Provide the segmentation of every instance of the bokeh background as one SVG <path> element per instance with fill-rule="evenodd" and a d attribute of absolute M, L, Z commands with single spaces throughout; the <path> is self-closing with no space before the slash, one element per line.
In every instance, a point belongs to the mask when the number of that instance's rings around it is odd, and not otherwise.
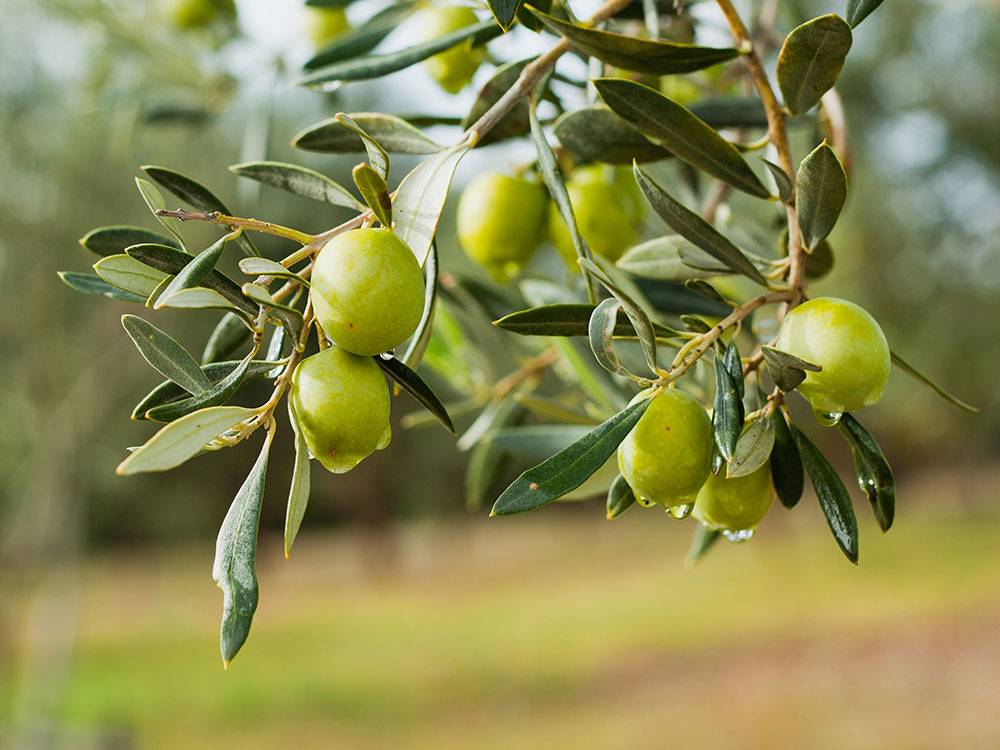
<path fill-rule="evenodd" d="M 154 4 L 105 0 L 2 0 L 0 8 L 0 349 L 3 353 L 0 446 L 0 745 L 7 747 L 132 747 L 583 748 L 633 747 L 990 748 L 1000 746 L 1000 459 L 996 377 L 1000 282 L 1000 9 L 993 0 L 890 0 L 859 29 L 841 84 L 854 152 L 851 199 L 833 238 L 837 267 L 818 287 L 863 303 L 878 317 L 897 351 L 983 410 L 975 417 L 956 411 L 906 375 L 894 374 L 887 397 L 866 418 L 895 467 L 899 488 L 896 526 L 882 538 L 859 497 L 861 567 L 843 561 L 810 497 L 794 515 L 776 507 L 749 545 L 724 544 L 693 570 L 682 565 L 691 527 L 636 511 L 609 525 L 598 502 L 553 508 L 532 517 L 492 520 L 463 508 L 464 456 L 439 429 L 396 430 L 393 444 L 345 477 L 314 472 L 310 511 L 291 561 L 282 560 L 280 539 L 290 458 L 287 441 L 274 450 L 259 551 L 261 601 L 250 642 L 227 673 L 218 664 L 219 597 L 210 576 L 216 529 L 256 450 L 245 446 L 164 476 L 114 477 L 124 447 L 146 439 L 144 428 L 126 418 L 136 400 L 157 382 L 122 332 L 116 304 L 75 294 L 57 281 L 57 270 L 85 270 L 94 259 L 76 243 L 85 230 L 104 224 L 152 222 L 131 182 L 140 163 L 164 164 L 202 180 L 238 211 L 317 232 L 339 221 L 338 210 L 242 183 L 226 171 L 226 164 L 264 157 L 312 165 L 346 182 L 354 159 L 304 155 L 287 145 L 294 132 L 337 111 L 464 112 L 475 87 L 454 100 L 439 94 L 419 68 L 324 97 L 291 86 L 297 67 L 311 52 L 297 0 L 241 0 L 239 33 L 226 39 L 178 33 L 157 20 Z M 456 190 L 480 169 L 530 159 L 530 147 L 513 145 L 477 151 L 461 165 Z M 197 352 L 212 326 L 211 315 L 163 315 L 163 325 Z M 841 2 L 780 2 L 779 29 L 841 6 Z M 450 212 L 440 232 L 446 267 L 474 273 L 456 252 Z M 513 49 L 536 50 L 538 37 L 517 33 Z M 842 444 L 824 439 L 839 466 L 850 466 Z M 386 46 L 405 44 L 404 28 Z"/>

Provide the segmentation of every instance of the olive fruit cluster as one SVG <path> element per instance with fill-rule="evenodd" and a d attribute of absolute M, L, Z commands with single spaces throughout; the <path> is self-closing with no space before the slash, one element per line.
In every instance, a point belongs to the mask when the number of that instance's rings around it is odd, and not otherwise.
<path fill-rule="evenodd" d="M 484 47 L 473 47 L 470 40 L 443 51 L 425 60 L 423 66 L 442 89 L 451 94 L 457 93 L 467 85 L 485 58 L 486 52 Z M 415 18 L 418 28 L 417 35 L 418 41 L 432 41 L 477 23 L 479 19 L 469 7 L 457 5 L 432 5 L 428 4 L 417 13 Z"/>
<path fill-rule="evenodd" d="M 391 441 L 388 386 L 373 357 L 405 342 L 415 332 L 422 314 L 424 291 L 423 274 L 410 248 L 389 229 L 359 229 L 339 235 L 328 242 L 316 258 L 309 297 L 318 322 L 332 346 L 303 360 L 294 371 L 289 398 L 310 452 L 331 472 L 340 473 L 348 471 L 373 452 L 383 448 Z"/>

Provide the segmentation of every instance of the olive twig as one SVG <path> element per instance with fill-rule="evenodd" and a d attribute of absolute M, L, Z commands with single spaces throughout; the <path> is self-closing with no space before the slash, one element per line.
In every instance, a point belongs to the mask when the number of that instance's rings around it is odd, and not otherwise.
<path fill-rule="evenodd" d="M 233 229 L 248 230 L 272 235 L 295 241 L 304 245 L 312 242 L 317 237 L 291 228 L 265 221 L 232 216 L 216 211 L 207 212 L 203 211 L 189 211 L 185 209 L 159 209 L 154 212 L 157 217 L 172 218 L 182 221 L 203 221 L 229 227 Z"/>

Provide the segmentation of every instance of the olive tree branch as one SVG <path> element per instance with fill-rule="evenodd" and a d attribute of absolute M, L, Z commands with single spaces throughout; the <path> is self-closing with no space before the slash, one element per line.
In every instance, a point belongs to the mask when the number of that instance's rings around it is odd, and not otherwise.
<path fill-rule="evenodd" d="M 768 134 L 777 152 L 779 164 L 793 181 L 796 173 L 789 142 L 785 111 L 779 102 L 762 63 L 751 35 L 731 0 L 716 0 L 725 17 L 735 40 L 744 52 L 744 58 L 751 78 L 762 100 L 768 124 Z M 789 266 L 788 279 L 791 295 L 788 306 L 793 306 L 801 300 L 804 283 L 804 249 L 801 242 L 793 190 L 785 203 L 785 207 L 789 238 L 788 243 Z"/>
<path fill-rule="evenodd" d="M 234 229 L 248 230 L 272 235 L 295 241 L 301 244 L 308 244 L 314 240 L 316 236 L 270 222 L 227 215 L 217 211 L 210 212 L 200 211 L 189 211 L 185 209 L 157 209 L 154 214 L 159 217 L 172 218 L 182 221 L 203 221 L 217 224 Z"/>

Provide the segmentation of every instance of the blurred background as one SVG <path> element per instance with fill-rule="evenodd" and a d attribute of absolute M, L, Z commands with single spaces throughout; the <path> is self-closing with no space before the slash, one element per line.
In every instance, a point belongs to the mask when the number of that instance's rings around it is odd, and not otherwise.
<path fill-rule="evenodd" d="M 696 747 L 927 748 L 1000 746 L 1000 484 L 996 325 L 1000 311 L 1000 10 L 991 0 L 889 2 L 859 28 L 841 83 L 854 155 L 850 202 L 833 237 L 836 269 L 816 287 L 867 305 L 903 356 L 983 411 L 974 417 L 957 411 L 906 375 L 894 374 L 887 396 L 865 419 L 894 466 L 898 483 L 897 525 L 883 538 L 860 497 L 861 567 L 844 562 L 811 498 L 793 515 L 776 506 L 749 545 L 722 544 L 694 569 L 682 565 L 691 527 L 636 511 L 608 524 L 600 502 L 573 504 L 503 521 L 464 510 L 466 457 L 440 429 L 395 429 L 393 444 L 344 477 L 315 472 L 309 512 L 291 560 L 281 559 L 281 533 L 291 458 L 289 440 L 274 445 L 259 550 L 261 601 L 249 643 L 227 673 L 220 667 L 217 644 L 220 597 L 210 575 L 217 528 L 257 449 L 245 445 L 164 476 L 114 477 L 125 447 L 145 440 L 149 429 L 128 419 L 133 404 L 159 380 L 133 351 L 118 322 L 125 306 L 76 294 L 58 282 L 57 270 L 86 271 L 95 259 L 76 242 L 91 227 L 123 223 L 154 226 L 132 183 L 140 164 L 163 164 L 202 181 L 238 212 L 317 232 L 340 221 L 338 210 L 235 179 L 226 165 L 265 157 L 312 166 L 347 184 L 355 159 L 296 153 L 288 143 L 298 130 L 338 111 L 465 112 L 476 86 L 453 99 L 438 92 L 420 68 L 323 96 L 292 86 L 300 64 L 313 53 L 303 9 L 297 0 L 240 0 L 237 27 L 183 33 L 161 22 L 154 4 L 105 0 L 2 0 L 0 38 L 0 341 L 5 358 L 0 439 L 0 747 L 142 748 L 195 747 L 519 748 Z M 480 169 L 530 160 L 529 144 L 477 150 L 461 164 L 455 191 Z M 156 321 L 199 352 L 214 317 L 174 311 Z M 842 11 L 841 2 L 780 2 L 779 30 L 820 12 Z M 453 200 L 439 234 L 445 269 L 475 274 L 454 247 Z M 519 29 L 510 44 L 527 53 L 548 42 Z M 819 434 L 838 467 L 851 466 L 843 443 Z M 416 408 L 403 397 L 393 405 L 397 418 Z M 404 29 L 385 44 L 403 46 Z M 453 132 L 429 131 L 445 143 Z"/>

